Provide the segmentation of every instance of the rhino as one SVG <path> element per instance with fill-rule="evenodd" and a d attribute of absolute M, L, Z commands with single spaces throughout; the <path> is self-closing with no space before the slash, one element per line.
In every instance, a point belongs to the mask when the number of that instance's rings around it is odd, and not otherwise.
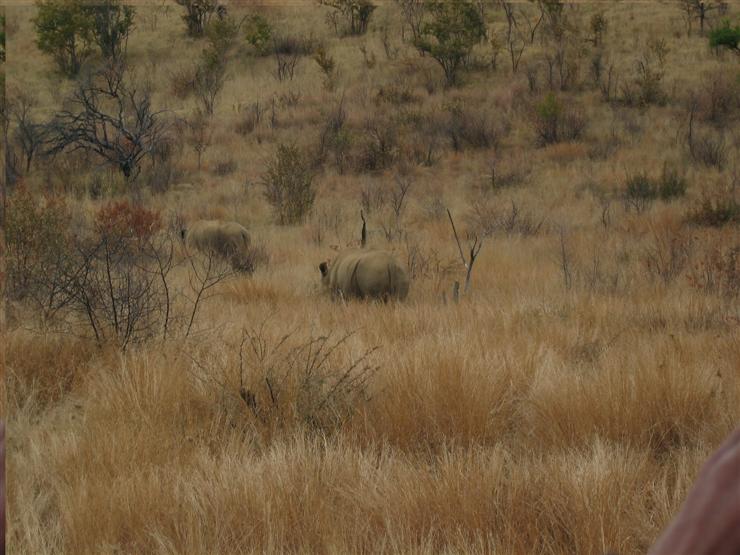
<path fill-rule="evenodd" d="M 249 233 L 241 224 L 235 222 L 212 220 L 200 220 L 191 224 L 189 228 L 181 230 L 181 236 L 188 250 L 214 255 L 229 262 L 234 270 L 245 271 L 251 271 L 250 256 L 250 247 L 251 241 Z"/>
<path fill-rule="evenodd" d="M 323 287 L 331 293 L 333 297 L 368 299 L 377 299 L 385 301 L 392 299 L 403 300 L 408 295 L 409 287 L 409 279 L 406 271 L 398 262 L 391 252 L 381 250 L 347 249 L 340 252 L 333 260 L 322 262 L 319 267 Z"/>

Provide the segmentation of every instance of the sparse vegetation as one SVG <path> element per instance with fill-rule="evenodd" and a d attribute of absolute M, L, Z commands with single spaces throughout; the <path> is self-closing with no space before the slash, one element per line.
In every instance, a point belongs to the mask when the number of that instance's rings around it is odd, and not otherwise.
<path fill-rule="evenodd" d="M 47 6 L 92 9 L 90 2 L 59 0 L 34 6 L 14 1 L 2 8 L 7 30 L 0 117 L 4 171 L 0 186 L 3 372 L 0 405 L 8 425 L 8 551 L 28 553 L 601 553 L 644 554 L 681 505 L 702 461 L 740 420 L 740 364 L 738 348 L 738 60 L 729 38 L 711 42 L 715 30 L 735 28 L 738 6 L 705 1 L 704 38 L 697 13 L 648 2 L 600 3 L 400 0 L 377 3 L 364 15 L 341 10 L 362 2 L 294 3 L 139 2 L 111 57 L 100 49 L 90 16 L 58 50 L 41 51 L 35 21 Z M 412 279 L 408 298 L 387 304 L 324 295 L 320 267 L 346 248 L 389 250 Z M 214 220 L 238 230 L 223 248 L 197 246 L 191 231 Z M 115 26 L 127 20 L 126 2 L 97 3 Z M 695 31 L 686 37 L 684 12 Z"/>

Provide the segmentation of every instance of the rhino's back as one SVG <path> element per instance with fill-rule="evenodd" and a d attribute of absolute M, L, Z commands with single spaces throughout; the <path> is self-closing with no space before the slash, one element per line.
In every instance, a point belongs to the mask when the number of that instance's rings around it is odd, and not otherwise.
<path fill-rule="evenodd" d="M 388 298 L 392 297 L 402 299 L 408 294 L 409 282 L 405 271 L 390 252 L 377 250 L 351 250 L 341 253 L 336 259 L 332 269 L 334 273 L 331 280 L 332 288 L 347 296 L 353 296 L 363 298 Z"/>
<path fill-rule="evenodd" d="M 242 226 L 235 222 L 222 222 L 215 220 L 202 220 L 194 223 L 188 233 L 188 246 L 204 252 L 209 251 L 213 251 L 221 255 L 227 256 L 249 246 L 249 236 L 247 230 Z"/>

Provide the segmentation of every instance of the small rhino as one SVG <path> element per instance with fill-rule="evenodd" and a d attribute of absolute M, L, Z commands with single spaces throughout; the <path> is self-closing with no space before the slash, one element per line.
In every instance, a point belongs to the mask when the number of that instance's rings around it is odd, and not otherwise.
<path fill-rule="evenodd" d="M 391 252 L 381 250 L 347 249 L 340 252 L 332 261 L 322 262 L 319 266 L 322 284 L 334 297 L 368 299 L 379 299 L 385 301 L 391 299 L 404 300 L 408 294 L 409 288 L 409 279 L 406 271 L 398 262 Z"/>
<path fill-rule="evenodd" d="M 215 220 L 200 220 L 193 223 L 189 228 L 181 230 L 181 237 L 189 250 L 195 250 L 207 254 L 212 253 L 216 256 L 228 261 L 234 270 L 249 271 L 249 251 L 251 242 L 249 232 L 240 224 L 236 222 L 227 222 Z"/>

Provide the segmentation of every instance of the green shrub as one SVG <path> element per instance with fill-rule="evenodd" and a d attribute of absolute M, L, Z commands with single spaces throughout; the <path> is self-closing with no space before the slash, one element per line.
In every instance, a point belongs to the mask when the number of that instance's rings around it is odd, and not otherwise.
<path fill-rule="evenodd" d="M 485 37 L 486 31 L 485 24 L 476 5 L 472 2 L 464 0 L 429 1 L 427 8 L 432 20 L 422 25 L 419 37 L 415 39 L 414 44 L 420 52 L 428 54 L 439 63 L 444 72 L 447 86 L 457 85 L 459 71 L 465 60 L 470 54 L 474 46 L 480 42 Z"/>
<path fill-rule="evenodd" d="M 245 22 L 245 37 L 248 43 L 252 45 L 258 54 L 262 56 L 269 54 L 269 47 L 271 39 L 273 35 L 273 29 L 269 22 L 262 16 L 258 14 L 252 14 Z"/>
<path fill-rule="evenodd" d="M 628 175 L 624 193 L 625 201 L 628 207 L 634 207 L 638 212 L 642 212 L 651 205 L 658 195 L 658 187 L 650 176 L 645 172 L 640 172 L 634 174 Z"/>
<path fill-rule="evenodd" d="M 725 193 L 723 194 L 705 194 L 696 207 L 689 212 L 687 219 L 693 224 L 708 227 L 722 227 L 726 225 L 736 224 L 740 223 L 740 205 L 732 193 Z"/>
<path fill-rule="evenodd" d="M 278 222 L 282 225 L 294 224 L 301 222 L 312 206 L 315 198 L 315 192 L 313 184 L 313 175 L 305 158 L 296 146 L 280 144 L 274 159 L 269 162 L 267 170 L 262 179 L 265 198 L 272 207 Z"/>
<path fill-rule="evenodd" d="M 732 27 L 728 19 L 724 19 L 721 26 L 711 31 L 709 35 L 709 43 L 712 48 L 724 47 L 737 52 L 740 51 L 738 45 L 740 42 L 740 25 Z"/>
<path fill-rule="evenodd" d="M 89 13 L 80 1 L 46 0 L 37 3 L 37 14 L 33 20 L 36 31 L 36 44 L 42 52 L 52 55 L 59 68 L 66 76 L 73 77 L 78 73 L 84 60 L 90 55 L 93 38 L 93 25 Z"/>
<path fill-rule="evenodd" d="M 544 146 L 562 141 L 577 140 L 581 137 L 585 128 L 585 120 L 579 111 L 574 108 L 564 106 L 554 93 L 550 92 L 535 107 L 534 127 L 537 134 L 538 143 Z"/>
<path fill-rule="evenodd" d="M 657 186 L 657 195 L 663 200 L 669 200 L 686 195 L 687 182 L 684 176 L 680 175 L 678 171 L 673 168 L 669 168 L 668 165 L 664 165 L 663 172 Z"/>

